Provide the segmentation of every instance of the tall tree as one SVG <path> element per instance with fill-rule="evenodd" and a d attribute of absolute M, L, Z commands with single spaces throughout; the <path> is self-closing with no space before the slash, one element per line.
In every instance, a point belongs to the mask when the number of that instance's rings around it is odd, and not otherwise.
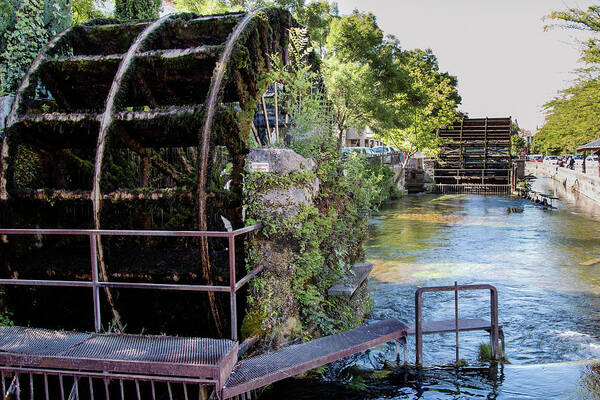
<path fill-rule="evenodd" d="M 161 4 L 161 0 L 115 0 L 115 16 L 119 19 L 127 21 L 127 20 L 146 19 L 154 19 L 158 18 Z"/>
<path fill-rule="evenodd" d="M 578 77 L 570 88 L 560 91 L 556 97 L 545 104 L 546 117 L 544 124 L 534 137 L 533 151 L 543 153 L 574 152 L 578 146 L 596 138 L 600 137 L 600 130 L 597 122 L 600 118 L 600 6 L 596 5 L 584 9 L 572 8 L 562 11 L 553 12 L 546 17 L 554 22 L 545 28 L 557 28 L 581 30 L 591 33 L 591 37 L 581 44 L 581 59 L 585 64 L 584 68 L 578 70 Z"/>
<path fill-rule="evenodd" d="M 406 155 L 403 166 L 406 166 L 411 157 L 418 152 L 425 151 L 434 154 L 439 148 L 440 142 L 436 135 L 436 130 L 447 126 L 458 119 L 457 105 L 462 101 L 457 90 L 457 78 L 446 73 L 440 73 L 436 56 L 429 50 L 416 50 L 404 52 L 404 62 L 409 70 L 412 83 L 411 97 L 405 93 L 399 93 L 395 100 L 395 127 L 388 129 L 379 129 L 377 135 L 385 142 L 403 150 Z"/>
<path fill-rule="evenodd" d="M 331 24 L 330 32 L 327 39 L 323 72 L 328 96 L 334 108 L 334 120 L 338 133 L 338 146 L 342 146 L 345 132 L 350 128 L 361 129 L 368 125 L 390 126 L 393 115 L 393 98 L 405 88 L 408 74 L 399 61 L 400 50 L 397 41 L 386 39 L 373 14 L 354 11 L 351 15 L 334 19 Z"/>
<path fill-rule="evenodd" d="M 338 17 L 338 11 L 337 4 L 333 4 L 326 0 L 311 1 L 306 6 L 297 8 L 295 16 L 298 22 L 305 27 L 306 27 L 309 33 L 311 41 L 322 57 L 324 52 L 325 45 L 330 29 L 330 25 L 334 18 Z"/>

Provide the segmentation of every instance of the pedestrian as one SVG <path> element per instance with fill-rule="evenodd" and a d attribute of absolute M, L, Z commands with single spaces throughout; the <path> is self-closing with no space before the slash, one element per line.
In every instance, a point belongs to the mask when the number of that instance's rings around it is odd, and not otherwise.
<path fill-rule="evenodd" d="M 569 156 L 568 163 L 568 167 L 572 170 L 574 170 L 574 158 L 571 156 Z"/>

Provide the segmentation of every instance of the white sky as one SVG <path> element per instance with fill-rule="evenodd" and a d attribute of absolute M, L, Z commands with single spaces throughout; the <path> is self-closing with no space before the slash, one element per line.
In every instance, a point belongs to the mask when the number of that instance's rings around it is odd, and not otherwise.
<path fill-rule="evenodd" d="M 543 123 L 542 105 L 556 95 L 559 89 L 567 87 L 574 77 L 572 71 L 577 68 L 579 55 L 574 32 L 556 29 L 547 32 L 543 31 L 544 22 L 541 18 L 552 11 L 575 7 L 584 8 L 599 1 L 587 0 L 337 0 L 341 15 L 347 15 L 355 8 L 375 14 L 379 25 L 385 33 L 396 35 L 405 49 L 422 48 L 431 48 L 437 56 L 441 71 L 446 71 L 458 77 L 459 92 L 463 100 L 460 109 L 473 117 L 491 117 L 512 116 L 522 128 L 533 130 Z"/>

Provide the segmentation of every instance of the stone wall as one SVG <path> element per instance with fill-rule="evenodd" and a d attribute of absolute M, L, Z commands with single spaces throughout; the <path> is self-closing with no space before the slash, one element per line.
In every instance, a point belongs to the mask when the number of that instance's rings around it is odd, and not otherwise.
<path fill-rule="evenodd" d="M 345 230 L 344 216 L 337 214 L 334 209 L 338 201 L 343 202 L 349 198 L 332 200 L 335 204 L 323 202 L 323 191 L 327 191 L 327 183 L 319 181 L 317 167 L 313 161 L 302 157 L 290 149 L 253 149 L 247 157 L 245 184 L 245 204 L 247 218 L 263 223 L 263 229 L 256 234 L 250 245 L 249 268 L 262 265 L 263 271 L 250 282 L 247 311 L 242 324 L 242 338 L 260 336 L 262 350 L 272 349 L 299 338 L 315 337 L 360 325 L 371 305 L 366 280 L 350 299 L 328 295 L 328 288 L 346 278 L 352 263 L 359 261 L 360 254 L 353 254 L 353 244 L 361 243 L 364 238 L 351 229 Z"/>
<path fill-rule="evenodd" d="M 544 176 L 549 177 L 560 184 L 566 191 L 578 193 L 594 201 L 600 206 L 600 177 L 594 174 L 584 174 L 579 171 L 569 169 L 536 162 L 526 162 L 525 175 L 531 174 L 537 177 Z M 596 167 L 593 171 L 596 172 Z"/>

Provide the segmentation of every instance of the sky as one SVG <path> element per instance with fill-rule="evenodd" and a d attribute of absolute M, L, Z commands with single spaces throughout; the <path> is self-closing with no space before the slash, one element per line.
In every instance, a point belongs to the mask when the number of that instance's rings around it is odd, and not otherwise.
<path fill-rule="evenodd" d="M 544 116 L 542 105 L 556 95 L 559 90 L 568 87 L 575 77 L 573 72 L 579 65 L 579 46 L 576 40 L 585 38 L 583 34 L 561 29 L 554 29 L 544 32 L 544 25 L 549 24 L 541 18 L 553 11 L 574 7 L 583 8 L 593 4 L 600 4 L 598 0 L 471 0 L 336 0 L 341 15 L 347 15 L 354 9 L 371 12 L 376 16 L 379 26 L 387 34 L 396 35 L 404 49 L 431 48 L 438 58 L 440 69 L 458 77 L 459 92 L 463 100 L 459 109 L 474 117 L 502 117 L 511 116 L 518 121 L 520 127 L 534 131 L 543 124 Z"/>

